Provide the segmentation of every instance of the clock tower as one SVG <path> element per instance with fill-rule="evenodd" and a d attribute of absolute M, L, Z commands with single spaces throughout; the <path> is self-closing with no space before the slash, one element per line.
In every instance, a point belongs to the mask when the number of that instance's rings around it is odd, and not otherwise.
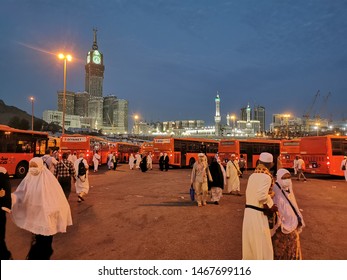
<path fill-rule="evenodd" d="M 96 97 L 103 97 L 103 86 L 104 72 L 105 68 L 104 65 L 103 54 L 98 50 L 97 39 L 97 29 L 93 29 L 94 37 L 92 49 L 88 52 L 86 62 L 85 69 L 86 73 L 85 78 L 85 91 L 89 93 L 91 98 Z"/>

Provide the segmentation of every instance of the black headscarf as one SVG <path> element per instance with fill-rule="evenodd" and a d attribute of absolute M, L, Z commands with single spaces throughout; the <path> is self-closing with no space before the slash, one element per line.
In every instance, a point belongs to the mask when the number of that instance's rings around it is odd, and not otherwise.
<path fill-rule="evenodd" d="M 224 179 L 222 170 L 220 165 L 215 158 L 214 158 L 209 168 L 213 181 L 208 183 L 208 187 L 209 191 L 212 187 L 219 187 L 223 189 L 224 187 Z"/>
<path fill-rule="evenodd" d="M 5 207 L 9 209 L 11 209 L 11 203 L 12 205 L 11 196 L 11 186 L 9 176 L 7 172 L 6 173 L 0 172 L 0 191 L 2 188 L 5 192 L 5 196 L 1 197 L 0 200 L 0 207 Z"/>

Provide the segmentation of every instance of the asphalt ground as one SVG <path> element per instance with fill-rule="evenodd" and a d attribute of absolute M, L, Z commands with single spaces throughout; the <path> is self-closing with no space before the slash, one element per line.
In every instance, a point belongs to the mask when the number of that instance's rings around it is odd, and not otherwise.
<path fill-rule="evenodd" d="M 51 258 L 57 260 L 242 260 L 241 244 L 242 224 L 245 201 L 245 196 L 236 196 L 225 194 L 217 206 L 209 202 L 207 206 L 199 207 L 189 199 L 190 169 L 171 169 L 167 172 L 159 170 L 157 166 L 145 173 L 138 170 L 129 170 L 128 165 L 118 165 L 117 171 L 110 171 L 102 165 L 97 173 L 90 172 L 90 191 L 84 202 L 78 203 L 74 188 L 69 199 L 74 224 L 68 228 L 66 233 L 56 234 L 53 241 L 54 252 Z M 302 211 L 306 225 L 301 236 L 303 259 L 310 260 L 347 260 L 347 182 L 341 177 L 317 176 L 308 176 L 308 182 L 298 182 L 293 179 L 294 189 L 299 206 Z M 6 238 L 7 245 L 16 260 L 24 260 L 30 247 L 31 233 L 16 227 L 8 215 Z M 244 194 L 249 172 L 241 180 L 241 193 Z M 10 179 L 14 191 L 20 180 Z"/>

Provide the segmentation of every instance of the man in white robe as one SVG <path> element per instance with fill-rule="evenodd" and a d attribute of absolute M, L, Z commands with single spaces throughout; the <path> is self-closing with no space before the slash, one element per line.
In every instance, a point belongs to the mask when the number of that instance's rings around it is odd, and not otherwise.
<path fill-rule="evenodd" d="M 238 163 L 236 159 L 236 155 L 232 154 L 230 159 L 227 164 L 226 169 L 226 173 L 227 183 L 226 192 L 235 195 L 241 195 L 240 192 L 240 183 L 239 176 L 241 173 Z"/>
<path fill-rule="evenodd" d="M 260 158 L 259 157 L 260 163 L 254 173 L 249 178 L 246 190 L 246 207 L 244 213 L 242 236 L 242 260 L 273 260 L 273 250 L 270 230 L 267 216 L 263 212 L 265 205 L 273 211 L 275 211 L 276 207 L 273 203 L 273 201 L 269 193 L 269 191 L 273 183 L 273 179 L 269 170 L 273 165 L 273 156 L 268 153 L 261 153 Z"/>
<path fill-rule="evenodd" d="M 113 154 L 114 153 L 110 152 L 107 157 L 107 162 L 108 170 L 110 170 L 115 167 L 114 166 Z"/>
<path fill-rule="evenodd" d="M 68 157 L 68 160 L 72 162 L 74 164 L 77 159 L 76 152 L 73 152 L 73 154 L 70 153 Z"/>
<path fill-rule="evenodd" d="M 93 156 L 93 162 L 94 168 L 94 172 L 97 172 L 98 171 L 99 163 L 101 158 L 99 154 L 98 155 L 98 151 L 95 151 L 94 155 Z"/>
<path fill-rule="evenodd" d="M 75 184 L 76 191 L 78 198 L 78 202 L 80 202 L 84 201 L 84 196 L 88 194 L 89 190 L 89 185 L 88 172 L 89 166 L 86 160 L 85 158 L 84 160 L 84 154 L 82 153 L 79 155 L 79 159 L 75 161 L 74 165 L 77 175 L 77 176 Z M 81 176 L 78 175 L 79 165 L 79 164 L 81 161 L 83 162 L 86 169 L 86 174 Z"/>
<path fill-rule="evenodd" d="M 133 154 L 131 154 L 129 158 L 129 167 L 132 171 L 134 168 L 134 164 L 135 158 Z"/>
<path fill-rule="evenodd" d="M 153 166 L 152 165 L 152 155 L 150 151 L 149 154 L 147 156 L 147 166 L 148 170 L 152 170 Z"/>
<path fill-rule="evenodd" d="M 140 154 L 138 152 L 135 156 L 136 164 L 136 169 L 140 169 L 140 163 L 142 158 Z"/>

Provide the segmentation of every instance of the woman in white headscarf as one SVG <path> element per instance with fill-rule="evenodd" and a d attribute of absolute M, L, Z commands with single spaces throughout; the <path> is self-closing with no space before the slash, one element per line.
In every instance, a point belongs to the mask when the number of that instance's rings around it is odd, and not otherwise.
<path fill-rule="evenodd" d="M 19 185 L 13 195 L 14 203 L 12 207 L 12 218 L 15 224 L 19 227 L 33 233 L 34 237 L 30 250 L 27 256 L 28 259 L 40 259 L 38 260 L 50 259 L 53 252 L 52 245 L 54 235 L 59 232 L 66 232 L 67 226 L 72 225 L 71 210 L 63 191 L 58 181 L 50 171 L 44 167 L 43 162 L 41 158 L 36 157 L 30 160 L 28 173 Z"/>
<path fill-rule="evenodd" d="M 278 208 L 278 221 L 272 232 L 272 240 L 274 251 L 274 259 L 285 260 L 297 260 L 302 259 L 299 234 L 302 232 L 302 229 L 305 225 L 303 217 L 297 204 L 293 190 L 290 172 L 285 169 L 278 169 L 277 174 L 276 183 L 273 188 L 275 194 L 273 200 Z"/>

